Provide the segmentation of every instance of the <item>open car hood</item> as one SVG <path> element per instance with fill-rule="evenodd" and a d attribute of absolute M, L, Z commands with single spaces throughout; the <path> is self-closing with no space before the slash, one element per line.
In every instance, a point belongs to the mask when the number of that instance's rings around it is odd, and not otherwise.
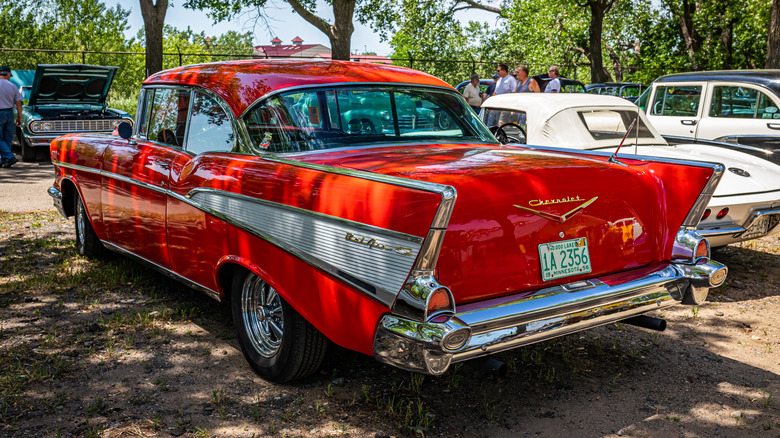
<path fill-rule="evenodd" d="M 77 64 L 63 64 L 61 65 L 38 65 L 32 83 L 32 87 L 29 100 L 29 105 L 66 104 L 104 105 L 112 81 L 118 67 L 110 66 L 100 66 Z"/>

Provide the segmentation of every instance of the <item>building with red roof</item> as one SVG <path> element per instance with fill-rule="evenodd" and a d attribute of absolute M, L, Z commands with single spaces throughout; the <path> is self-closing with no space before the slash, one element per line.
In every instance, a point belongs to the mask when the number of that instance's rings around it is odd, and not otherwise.
<path fill-rule="evenodd" d="M 282 44 L 282 40 L 276 37 L 272 40 L 270 45 L 261 45 L 255 46 L 254 57 L 269 59 L 316 59 L 331 60 L 331 48 L 320 44 L 303 44 L 304 40 L 297 36 L 287 45 Z M 366 62 L 375 63 L 390 64 L 393 62 L 389 58 L 377 55 L 360 55 L 352 54 L 350 60 L 358 62 Z"/>

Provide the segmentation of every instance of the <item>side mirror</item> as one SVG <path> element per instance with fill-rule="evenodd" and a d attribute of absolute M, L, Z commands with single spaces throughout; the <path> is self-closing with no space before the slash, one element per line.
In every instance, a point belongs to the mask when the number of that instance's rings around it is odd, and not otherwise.
<path fill-rule="evenodd" d="M 130 123 L 127 122 L 123 122 L 118 125 L 117 130 L 118 133 L 120 137 L 127 140 L 128 138 L 129 140 L 132 135 L 132 127 Z"/>

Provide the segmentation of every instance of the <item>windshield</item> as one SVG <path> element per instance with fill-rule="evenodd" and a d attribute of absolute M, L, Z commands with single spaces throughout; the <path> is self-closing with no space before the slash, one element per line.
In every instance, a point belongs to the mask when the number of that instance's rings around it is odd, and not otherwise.
<path fill-rule="evenodd" d="M 471 109 L 455 91 L 415 88 L 363 86 L 365 87 L 299 90 L 272 96 L 243 116 L 248 132 L 255 147 L 272 152 L 294 152 L 336 148 L 348 146 L 416 142 L 483 142 L 496 143 L 495 139 L 479 120 Z"/>

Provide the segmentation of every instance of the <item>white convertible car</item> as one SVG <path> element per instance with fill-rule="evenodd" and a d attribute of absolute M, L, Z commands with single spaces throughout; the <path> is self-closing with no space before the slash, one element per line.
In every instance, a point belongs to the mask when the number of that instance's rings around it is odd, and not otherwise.
<path fill-rule="evenodd" d="M 616 150 L 626 136 L 618 155 L 631 154 L 676 159 L 697 160 L 724 164 L 725 172 L 698 226 L 698 233 L 707 237 L 713 247 L 757 238 L 780 231 L 780 166 L 762 158 L 740 151 L 714 145 L 694 144 L 668 144 L 633 103 L 619 97 L 587 94 L 557 94 L 513 93 L 495 96 L 488 99 L 482 105 L 481 117 L 483 121 L 496 120 L 501 126 L 490 127 L 502 143 L 521 143 L 535 146 L 604 151 L 606 156 Z M 633 121 L 635 126 L 626 134 Z"/>

